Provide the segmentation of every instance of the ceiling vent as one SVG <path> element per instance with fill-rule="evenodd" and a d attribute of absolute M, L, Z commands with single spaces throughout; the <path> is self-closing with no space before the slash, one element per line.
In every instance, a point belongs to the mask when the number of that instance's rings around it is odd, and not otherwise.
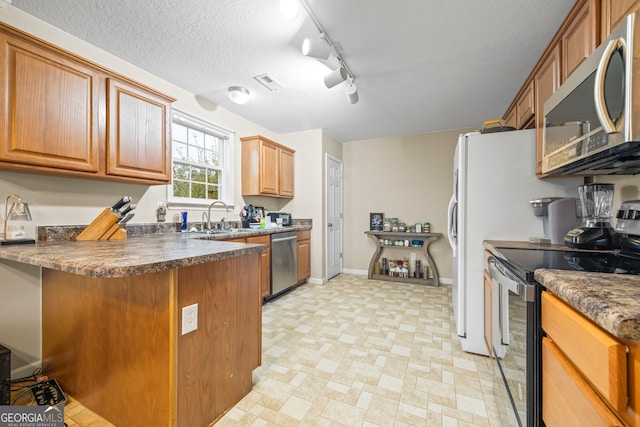
<path fill-rule="evenodd" d="M 264 74 L 256 76 L 254 76 L 254 79 L 271 91 L 276 91 L 283 88 L 283 86 L 278 82 L 270 75 L 267 73 Z"/>

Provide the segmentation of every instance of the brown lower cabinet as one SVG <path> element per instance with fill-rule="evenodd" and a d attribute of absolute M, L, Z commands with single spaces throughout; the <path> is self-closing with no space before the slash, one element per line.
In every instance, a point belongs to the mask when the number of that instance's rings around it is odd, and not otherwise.
<path fill-rule="evenodd" d="M 271 296 L 271 252 L 270 247 L 271 239 L 271 235 L 263 235 L 251 237 L 234 239 L 225 239 L 225 241 L 233 242 L 262 244 L 267 246 L 267 249 L 261 253 L 261 290 L 263 298 Z M 296 286 L 305 283 L 310 276 L 311 264 L 310 235 L 310 230 L 304 230 L 296 232 L 297 244 L 297 279 Z"/>
<path fill-rule="evenodd" d="M 545 291 L 542 296 L 542 327 L 546 334 L 542 344 L 542 412 L 543 420 L 547 427 L 565 426 L 640 426 L 640 397 L 638 393 L 640 385 L 640 343 L 618 339 L 607 332 L 553 294 Z"/>
<path fill-rule="evenodd" d="M 43 372 L 59 381 L 64 390 L 88 408 L 118 426 L 207 426 L 214 422 L 252 389 L 252 371 L 261 364 L 261 328 L 260 253 L 252 254 L 137 276 L 110 278 L 94 278 L 43 268 L 42 288 Z M 185 335 L 181 335 L 181 308 L 198 303 L 198 329 Z"/>
<path fill-rule="evenodd" d="M 271 235 L 264 235 L 262 236 L 248 237 L 246 240 L 247 243 L 262 244 L 267 246 L 267 250 L 261 252 L 261 294 L 263 298 L 271 295 L 271 252 L 270 247 L 271 239 Z"/>
<path fill-rule="evenodd" d="M 310 236 L 310 231 L 308 230 L 297 232 L 297 284 L 305 283 L 310 276 L 311 263 Z"/>

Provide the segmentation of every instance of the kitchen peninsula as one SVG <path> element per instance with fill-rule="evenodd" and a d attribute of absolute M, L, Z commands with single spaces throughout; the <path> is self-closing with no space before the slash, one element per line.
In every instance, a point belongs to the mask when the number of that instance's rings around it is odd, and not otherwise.
<path fill-rule="evenodd" d="M 116 425 L 205 426 L 215 421 L 245 395 L 252 388 L 252 371 L 261 364 L 261 325 L 260 254 L 266 246 L 204 239 L 179 233 L 141 235 L 120 241 L 45 241 L 30 245 L 3 246 L 0 250 L 0 258 L 42 267 L 42 355 L 43 373 L 58 380 L 65 391 L 87 407 Z M 197 329 L 185 335 L 181 333 L 181 309 L 198 303 Z"/>

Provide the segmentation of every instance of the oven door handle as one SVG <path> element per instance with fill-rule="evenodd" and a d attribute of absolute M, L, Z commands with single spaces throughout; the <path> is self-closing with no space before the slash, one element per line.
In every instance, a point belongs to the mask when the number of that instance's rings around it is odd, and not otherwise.
<path fill-rule="evenodd" d="M 521 297 L 525 302 L 533 302 L 535 298 L 535 286 L 524 281 L 520 278 L 503 264 L 494 256 L 490 256 L 487 260 L 487 265 L 488 271 L 492 278 L 497 280 L 511 292 Z"/>

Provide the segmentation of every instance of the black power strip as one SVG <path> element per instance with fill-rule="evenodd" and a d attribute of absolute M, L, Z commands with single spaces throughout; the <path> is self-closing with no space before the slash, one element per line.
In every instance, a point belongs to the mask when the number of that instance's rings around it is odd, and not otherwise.
<path fill-rule="evenodd" d="M 35 400 L 38 405 L 43 405 L 56 406 L 65 402 L 66 398 L 62 389 L 55 378 L 50 380 L 44 381 L 31 386 L 31 391 Z"/>

